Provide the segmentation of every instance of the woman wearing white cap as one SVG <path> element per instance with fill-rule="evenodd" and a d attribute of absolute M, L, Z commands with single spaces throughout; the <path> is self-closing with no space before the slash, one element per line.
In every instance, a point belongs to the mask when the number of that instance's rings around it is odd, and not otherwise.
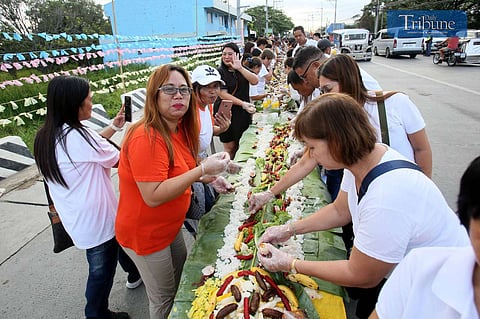
<path fill-rule="evenodd" d="M 227 115 L 219 112 L 213 116 L 213 104 L 216 100 L 220 91 L 221 85 L 225 85 L 218 71 L 214 68 L 208 65 L 200 65 L 194 69 L 191 75 L 192 77 L 193 88 L 197 103 L 196 102 L 200 121 L 200 137 L 199 157 L 203 159 L 208 156 L 207 151 L 208 147 L 212 141 L 213 135 L 217 136 L 227 130 L 230 125 L 231 113 Z"/>
<path fill-rule="evenodd" d="M 199 162 L 208 157 L 207 150 L 212 141 L 213 135 L 217 136 L 227 130 L 231 123 L 231 112 L 226 113 L 218 112 L 213 116 L 213 103 L 217 100 L 220 87 L 225 84 L 217 70 L 209 65 L 200 65 L 194 69 L 191 74 L 193 91 L 195 98 L 200 129 L 198 159 Z M 233 191 L 233 186 L 222 176 L 207 176 L 202 180 L 203 184 L 198 182 L 196 191 L 203 189 L 205 197 L 205 213 L 209 211 L 214 203 L 218 193 L 227 193 Z M 195 237 L 196 235 L 198 220 L 187 219 L 184 224 L 188 231 Z M 231 163 L 227 169 L 228 171 L 233 173 L 238 169 L 237 165 Z"/>

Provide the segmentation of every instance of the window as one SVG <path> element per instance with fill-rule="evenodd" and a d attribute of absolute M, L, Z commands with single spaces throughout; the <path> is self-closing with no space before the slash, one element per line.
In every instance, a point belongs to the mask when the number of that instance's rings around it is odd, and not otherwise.
<path fill-rule="evenodd" d="M 213 24 L 213 18 L 212 13 L 208 12 L 207 15 L 207 23 L 212 24 Z"/>

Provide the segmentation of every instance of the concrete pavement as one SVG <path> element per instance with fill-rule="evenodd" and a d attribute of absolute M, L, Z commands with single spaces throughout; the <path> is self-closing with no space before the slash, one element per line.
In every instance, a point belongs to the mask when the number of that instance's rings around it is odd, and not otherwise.
<path fill-rule="evenodd" d="M 85 251 L 72 247 L 58 254 L 53 253 L 53 238 L 49 219 L 47 215 L 48 207 L 42 179 L 35 164 L 25 169 L 0 181 L 0 318 L 17 319 L 33 318 L 37 319 L 50 318 L 84 318 L 85 299 L 84 294 L 86 281 L 88 274 L 88 265 L 85 255 Z M 118 266 L 110 298 L 110 310 L 115 311 L 127 311 L 133 319 L 149 319 L 148 302 L 145 291 L 144 285 L 132 290 L 125 288 L 127 274 Z M 189 251 L 193 243 L 193 237 L 183 228 L 185 240 Z M 118 188 L 118 178 L 117 169 L 112 169 L 112 183 Z M 124 131 L 114 134 L 112 140 L 119 144 L 123 137 Z M 133 113 L 134 121 L 139 118 L 142 111 Z M 217 149 L 222 149 L 220 144 L 217 140 Z"/>
<path fill-rule="evenodd" d="M 85 303 L 84 292 L 88 269 L 84 251 L 73 247 L 59 254 L 53 254 L 53 240 L 47 212 L 48 208 L 42 181 L 36 172 L 36 167 L 32 167 L 28 173 L 22 171 L 23 177 L 13 176 L 0 184 L 0 188 L 13 187 L 0 198 L 0 276 L 0 298 L 2 306 L 0 308 L 0 318 L 83 318 L 83 310 Z M 134 319 L 148 319 L 148 304 L 143 284 L 135 290 L 125 288 L 126 274 L 119 266 L 110 298 L 112 310 L 128 311 Z M 189 233 L 184 231 L 187 242 L 190 248 L 193 240 Z M 112 177 L 115 185 L 118 181 L 116 170 Z"/>

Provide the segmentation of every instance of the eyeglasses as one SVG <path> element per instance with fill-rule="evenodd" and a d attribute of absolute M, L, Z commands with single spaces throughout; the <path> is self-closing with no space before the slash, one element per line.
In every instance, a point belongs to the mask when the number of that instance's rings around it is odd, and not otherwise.
<path fill-rule="evenodd" d="M 172 85 L 165 85 L 167 86 L 163 86 L 158 89 L 159 90 L 168 95 L 174 95 L 178 92 L 183 96 L 190 95 L 192 91 L 192 88 L 186 86 L 178 87 L 180 88 L 175 87 Z"/>
<path fill-rule="evenodd" d="M 302 75 L 299 75 L 299 77 L 303 80 L 307 79 L 306 78 L 306 75 L 311 65 L 315 62 L 319 61 L 319 59 L 315 59 L 311 61 L 310 62 L 305 70 Z"/>

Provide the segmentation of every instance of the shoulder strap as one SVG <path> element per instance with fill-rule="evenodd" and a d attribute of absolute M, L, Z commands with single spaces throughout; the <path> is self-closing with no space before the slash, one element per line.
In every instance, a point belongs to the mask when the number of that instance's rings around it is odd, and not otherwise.
<path fill-rule="evenodd" d="M 385 105 L 383 97 L 383 92 L 381 91 L 375 91 L 376 95 L 379 99 L 377 101 L 378 112 L 381 131 L 382 141 L 384 144 L 389 145 L 389 136 L 387 119 L 386 114 Z"/>
<path fill-rule="evenodd" d="M 401 168 L 408 168 L 417 170 L 422 171 L 420 167 L 416 164 L 405 160 L 394 160 L 390 161 L 384 162 L 375 167 L 366 175 L 361 184 L 358 196 L 358 203 L 359 203 L 367 191 L 370 184 L 374 179 L 383 174 L 389 171 Z"/>

